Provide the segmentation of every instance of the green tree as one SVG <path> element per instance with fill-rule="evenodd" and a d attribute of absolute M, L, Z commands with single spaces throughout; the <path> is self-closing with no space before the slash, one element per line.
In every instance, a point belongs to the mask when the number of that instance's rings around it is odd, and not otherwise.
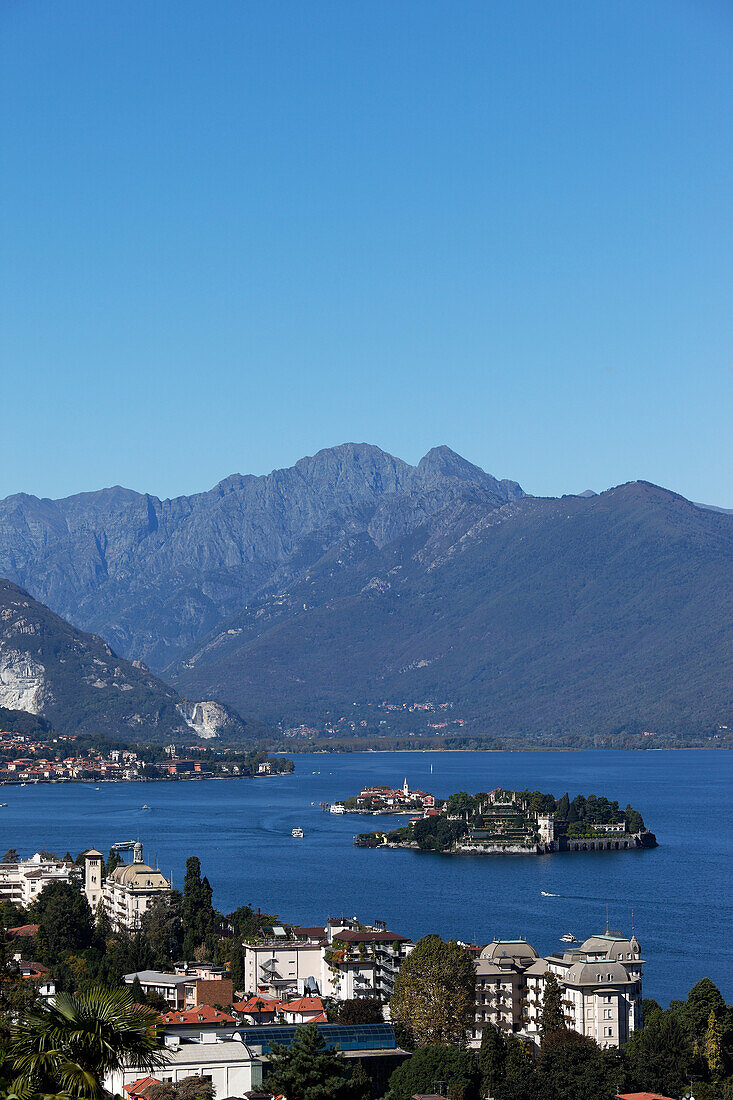
<path fill-rule="evenodd" d="M 566 792 L 559 800 L 555 813 L 555 818 L 559 821 L 567 821 L 570 805 L 569 794 Z"/>
<path fill-rule="evenodd" d="M 177 1100 L 214 1100 L 215 1092 L 213 1085 L 210 1080 L 205 1079 L 200 1076 L 190 1076 L 177 1083 L 176 1088 L 176 1092 Z"/>
<path fill-rule="evenodd" d="M 565 1029 L 566 1025 L 562 1003 L 562 989 L 556 977 L 552 972 L 548 972 L 545 982 L 540 1031 L 543 1044 L 550 1035 Z"/>
<path fill-rule="evenodd" d="M 235 993 L 245 991 L 246 987 L 245 956 L 244 948 L 238 943 L 231 948 L 230 969 L 229 975 L 231 979 Z"/>
<path fill-rule="evenodd" d="M 79 996 L 60 994 L 53 1005 L 43 1003 L 12 1026 L 9 1049 L 14 1065 L 14 1089 L 22 1100 L 37 1093 L 50 1094 L 67 1093 L 71 1096 L 93 1100 L 102 1096 L 102 1082 L 106 1074 L 129 1063 L 149 1071 L 164 1063 L 153 1028 L 154 1015 L 135 1005 L 128 990 L 108 991 L 97 987 Z"/>
<path fill-rule="evenodd" d="M 186 958 L 192 958 L 197 948 L 204 943 L 215 927 L 215 915 L 212 903 L 212 890 L 207 878 L 201 878 L 200 860 L 196 857 L 191 857 L 187 859 L 182 906 L 182 918 L 184 935 L 183 944 L 183 953 Z"/>
<path fill-rule="evenodd" d="M 361 1059 L 356 1061 L 351 1077 L 351 1089 L 353 1100 L 368 1100 L 371 1096 L 373 1087 L 371 1078 L 367 1072 Z"/>
<path fill-rule="evenodd" d="M 718 1081 L 723 1073 L 722 1042 L 723 1032 L 721 1024 L 716 1017 L 715 1011 L 711 1008 L 708 1020 L 706 1032 L 704 1039 L 703 1052 L 711 1080 Z"/>
<path fill-rule="evenodd" d="M 80 951 L 91 946 L 94 939 L 94 930 L 91 910 L 84 894 L 77 886 L 66 882 L 50 882 L 42 891 L 31 907 L 32 919 L 40 926 L 36 939 L 37 950 L 41 957 L 41 961 L 50 966 L 56 965 L 67 951 Z"/>
<path fill-rule="evenodd" d="M 122 857 L 118 853 L 118 852 L 111 848 L 104 866 L 104 875 L 106 879 L 115 869 L 123 863 Z"/>
<path fill-rule="evenodd" d="M 183 947 L 182 897 L 178 891 L 172 891 L 169 900 L 157 897 L 141 918 L 141 930 L 149 945 L 152 955 L 154 966 L 163 969 L 181 958 Z"/>
<path fill-rule="evenodd" d="M 655 1091 L 669 1096 L 681 1094 L 692 1073 L 696 1072 L 696 1057 L 690 1031 L 685 1027 L 678 1011 L 669 1010 L 659 1013 L 654 1013 L 643 1028 L 634 1032 L 624 1049 L 629 1086 L 637 1090 Z"/>
<path fill-rule="evenodd" d="M 436 1092 L 460 1100 L 477 1100 L 479 1093 L 480 1076 L 474 1055 L 451 1045 L 439 1044 L 430 1044 L 422 1047 L 392 1073 L 389 1083 L 389 1100 L 410 1100 L 415 1094 L 430 1094 Z"/>
<path fill-rule="evenodd" d="M 717 987 L 710 979 L 706 977 L 697 982 L 690 991 L 686 1001 L 679 1006 L 683 1020 L 692 1033 L 693 1041 L 701 1048 L 705 1038 L 711 1012 L 719 1019 L 726 1013 L 726 1003 Z"/>
<path fill-rule="evenodd" d="M 130 988 L 132 998 L 135 1004 L 141 1005 L 145 1003 L 145 995 L 138 977 L 136 973 Z"/>
<path fill-rule="evenodd" d="M 551 1031 L 543 1040 L 536 1071 L 537 1093 L 545 1100 L 613 1100 L 616 1094 L 616 1079 L 600 1048 L 592 1039 L 567 1029 Z"/>
<path fill-rule="evenodd" d="M 487 1095 L 493 1095 L 497 1087 L 504 1079 L 507 1054 L 507 1043 L 503 1032 L 497 1027 L 487 1023 L 483 1030 L 478 1058 L 481 1075 L 482 1094 Z"/>
<path fill-rule="evenodd" d="M 383 1019 L 383 1012 L 381 1002 L 376 998 L 357 998 L 338 1002 L 337 1022 L 341 1024 L 364 1024 L 381 1023 Z"/>
<path fill-rule="evenodd" d="M 636 810 L 632 808 L 630 804 L 627 804 L 625 811 L 627 830 L 630 833 L 637 833 L 644 830 L 644 821 L 642 815 Z"/>
<path fill-rule="evenodd" d="M 421 939 L 403 962 L 395 982 L 394 993 L 390 1003 L 392 1018 L 416 1047 L 431 1044 L 453 1044 L 460 1047 L 465 1044 L 466 1030 L 474 1014 L 475 987 L 475 969 L 470 955 L 454 941 L 445 944 L 438 935 L 430 935 Z"/>
<path fill-rule="evenodd" d="M 295 1040 L 289 1048 L 274 1043 L 270 1057 L 271 1068 L 263 1083 L 264 1087 L 273 1093 L 282 1093 L 290 1100 L 358 1100 L 354 1085 L 347 1064 L 335 1050 L 328 1049 L 315 1024 L 309 1024 L 297 1028 Z"/>
<path fill-rule="evenodd" d="M 10 847 L 3 856 L 1 862 L 4 863 L 18 863 L 21 857 L 17 849 L 13 847 Z"/>

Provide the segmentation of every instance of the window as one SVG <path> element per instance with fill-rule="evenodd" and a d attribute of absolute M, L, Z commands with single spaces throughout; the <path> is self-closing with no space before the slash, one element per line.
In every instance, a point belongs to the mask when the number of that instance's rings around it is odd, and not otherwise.
<path fill-rule="evenodd" d="M 607 1027 L 604 1029 L 604 1033 L 606 1037 L 611 1037 L 612 1035 L 612 1029 L 611 1027 Z"/>
<path fill-rule="evenodd" d="M 607 1019 L 611 1019 L 612 1017 L 612 1010 L 610 1009 L 605 1009 L 604 1012 L 604 1018 Z"/>

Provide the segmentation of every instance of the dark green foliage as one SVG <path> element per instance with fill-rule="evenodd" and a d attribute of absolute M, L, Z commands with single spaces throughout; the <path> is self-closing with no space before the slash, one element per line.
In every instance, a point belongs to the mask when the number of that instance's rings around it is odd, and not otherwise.
<path fill-rule="evenodd" d="M 379 1023 L 383 1021 L 383 1012 L 381 1002 L 376 998 L 357 998 L 338 1002 L 336 1020 L 339 1024 L 366 1024 Z"/>
<path fill-rule="evenodd" d="M 626 811 L 627 831 L 630 833 L 636 833 L 644 830 L 644 821 L 642 815 L 627 803 Z"/>
<path fill-rule="evenodd" d="M 363 1085 L 353 1081 L 348 1064 L 333 1049 L 327 1049 L 315 1025 L 306 1025 L 297 1028 L 295 1042 L 288 1048 L 275 1045 L 270 1056 L 271 1068 L 263 1082 L 264 1087 L 274 1093 L 282 1093 L 290 1100 L 362 1100 Z"/>
<path fill-rule="evenodd" d="M 411 838 L 417 842 L 421 850 L 430 851 L 446 851 L 453 847 L 457 839 L 466 834 L 467 826 L 463 820 L 449 821 L 442 815 L 438 815 L 428 818 L 423 818 L 415 822 L 410 829 Z"/>
<path fill-rule="evenodd" d="M 493 1095 L 496 1088 L 504 1079 L 507 1054 L 507 1043 L 505 1033 L 499 1028 L 488 1023 L 484 1028 L 482 1035 L 478 1059 L 481 1077 L 481 1087 L 483 1095 Z"/>
<path fill-rule="evenodd" d="M 616 1094 L 619 1071 L 616 1056 L 608 1058 L 593 1040 L 566 1029 L 557 1029 L 544 1037 L 535 1072 L 536 1094 L 546 1100 L 613 1100 Z"/>
<path fill-rule="evenodd" d="M 52 732 L 52 724 L 44 718 L 30 713 L 26 711 L 10 709 L 0 706 L 0 729 L 9 732 L 13 732 L 24 735 L 44 737 Z"/>
<path fill-rule="evenodd" d="M 271 926 L 279 921 L 277 914 L 267 914 L 255 911 L 251 905 L 242 905 L 227 917 L 236 935 L 243 940 L 255 937 L 263 926 Z"/>
<path fill-rule="evenodd" d="M 372 1079 L 365 1069 L 364 1064 L 361 1060 L 356 1060 L 351 1076 L 351 1100 L 369 1100 L 373 1091 L 373 1084 Z"/>
<path fill-rule="evenodd" d="M 145 995 L 138 977 L 136 974 L 131 986 L 131 994 L 133 1001 L 137 1004 L 143 1004 L 145 1001 Z"/>
<path fill-rule="evenodd" d="M 186 871 L 181 912 L 184 936 L 183 941 L 183 953 L 186 958 L 192 958 L 196 949 L 213 934 L 216 922 L 212 901 L 212 890 L 207 878 L 201 878 L 200 860 L 196 857 L 190 857 L 186 862 Z"/>
<path fill-rule="evenodd" d="M 691 1032 L 685 1028 L 679 1012 L 672 1010 L 653 1014 L 642 1029 L 634 1033 L 624 1048 L 627 1083 L 638 1090 L 657 1091 L 669 1096 L 681 1094 L 691 1075 L 701 1076 L 702 1068 L 700 1057 L 695 1053 L 694 1042 Z"/>
<path fill-rule="evenodd" d="M 230 960 L 230 971 L 229 975 L 232 981 L 234 994 L 246 992 L 245 959 L 245 953 L 243 948 L 240 943 L 235 943 L 232 948 Z"/>
<path fill-rule="evenodd" d="M 85 895 L 80 889 L 71 883 L 51 882 L 46 886 L 30 908 L 28 917 L 40 926 L 36 939 L 36 948 L 42 962 L 52 967 L 60 961 L 66 952 L 77 952 L 91 946 L 94 940 L 94 927 L 92 914 Z"/>
<path fill-rule="evenodd" d="M 562 1002 L 562 989 L 555 975 L 551 972 L 546 976 L 541 1019 L 541 1035 L 543 1043 L 558 1032 L 564 1030 L 566 1026 Z"/>
<path fill-rule="evenodd" d="M 460 1050 L 453 1046 L 437 1044 L 430 1044 L 416 1051 L 411 1058 L 396 1069 L 390 1077 L 389 1086 L 390 1100 L 410 1100 L 416 1094 L 429 1094 L 437 1091 L 456 1100 L 478 1100 L 480 1093 L 480 1076 L 475 1057 L 472 1053 Z"/>
<path fill-rule="evenodd" d="M 176 1096 L 177 1100 L 214 1100 L 215 1091 L 211 1081 L 203 1079 L 201 1076 L 190 1076 L 178 1082 L 175 1087 Z"/>
<path fill-rule="evenodd" d="M 148 942 L 152 956 L 153 968 L 164 968 L 170 961 L 179 959 L 183 952 L 182 896 L 178 891 L 172 891 L 169 899 L 157 898 L 143 915 L 141 922 L 141 930 Z"/>
<path fill-rule="evenodd" d="M 566 792 L 558 802 L 556 807 L 555 816 L 558 820 L 563 821 L 568 820 L 569 809 L 570 807 L 569 794 Z"/>

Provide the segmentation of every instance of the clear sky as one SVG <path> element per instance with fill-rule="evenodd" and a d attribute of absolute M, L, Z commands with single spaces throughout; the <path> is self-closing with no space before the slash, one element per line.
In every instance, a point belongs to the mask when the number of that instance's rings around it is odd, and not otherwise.
<path fill-rule="evenodd" d="M 637 477 L 655 481 L 695 499 L 732 508 L 733 244 L 733 6 L 729 0 L 476 0 L 292 0 L 119 0 L 111 3 L 4 0 L 0 10 L 0 351 L 0 495 L 21 491 L 52 497 L 118 483 L 166 497 L 208 488 L 230 472 L 261 473 L 347 439 L 372 442 L 412 462 L 441 442 L 540 495 L 600 489 Z"/>

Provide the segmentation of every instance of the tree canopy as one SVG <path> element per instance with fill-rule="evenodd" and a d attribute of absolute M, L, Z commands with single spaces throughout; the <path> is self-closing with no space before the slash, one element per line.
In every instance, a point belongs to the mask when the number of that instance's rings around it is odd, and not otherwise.
<path fill-rule="evenodd" d="M 415 1047 L 430 1044 L 453 1044 L 460 1047 L 465 1044 L 466 1029 L 474 1013 L 475 973 L 473 962 L 469 954 L 453 940 L 446 944 L 437 934 L 422 938 L 403 962 L 395 982 L 394 993 L 390 1005 L 392 1018 Z"/>

